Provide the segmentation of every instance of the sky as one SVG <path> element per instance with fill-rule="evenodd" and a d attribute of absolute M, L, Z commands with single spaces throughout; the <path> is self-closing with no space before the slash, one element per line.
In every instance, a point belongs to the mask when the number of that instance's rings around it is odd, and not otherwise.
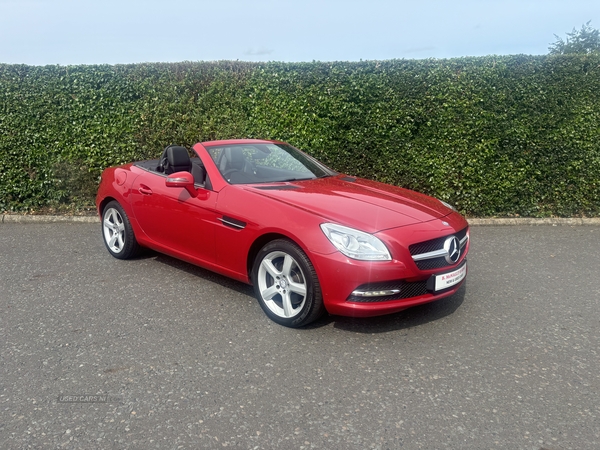
<path fill-rule="evenodd" d="M 539 55 L 548 53 L 548 46 L 556 40 L 555 34 L 565 39 L 567 33 L 591 20 L 591 27 L 600 28 L 600 0 L 264 0 L 0 0 L 0 63 L 37 65 L 120 64 L 147 62 L 210 61 L 222 60 L 299 62 L 304 61 L 343 61 L 442 58 L 472 56 L 522 54 Z"/>

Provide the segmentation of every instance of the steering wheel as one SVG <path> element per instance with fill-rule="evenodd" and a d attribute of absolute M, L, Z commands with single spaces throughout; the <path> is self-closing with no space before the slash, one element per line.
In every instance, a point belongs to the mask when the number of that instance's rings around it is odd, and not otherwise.
<path fill-rule="evenodd" d="M 239 170 L 234 168 L 229 168 L 231 169 L 228 169 L 223 172 L 222 173 L 223 178 L 225 178 L 228 182 L 229 180 L 228 176 L 236 172 L 240 172 Z"/>

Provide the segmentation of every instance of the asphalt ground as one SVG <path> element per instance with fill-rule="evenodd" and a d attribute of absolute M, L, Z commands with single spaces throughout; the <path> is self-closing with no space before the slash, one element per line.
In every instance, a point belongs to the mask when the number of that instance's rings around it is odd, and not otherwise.
<path fill-rule="evenodd" d="M 600 449 L 600 226 L 473 226 L 467 284 L 453 297 L 389 316 L 367 319 L 326 317 L 307 329 L 288 329 L 271 322 L 262 312 L 249 287 L 179 261 L 151 252 L 131 262 L 112 259 L 102 244 L 99 223 L 5 223 L 0 226 L 0 448 L 92 448 L 393 449 Z"/>

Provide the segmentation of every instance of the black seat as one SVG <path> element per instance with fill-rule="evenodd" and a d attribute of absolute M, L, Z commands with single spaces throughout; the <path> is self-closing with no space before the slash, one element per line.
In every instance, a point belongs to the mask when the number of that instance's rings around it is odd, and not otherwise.
<path fill-rule="evenodd" d="M 247 171 L 248 163 L 243 153 L 243 149 L 240 147 L 231 147 L 224 150 L 223 158 L 221 162 L 220 167 L 222 174 L 227 174 L 233 171 Z"/>
<path fill-rule="evenodd" d="M 242 149 L 232 149 L 229 158 L 229 168 L 241 171 L 245 170 L 246 166 L 246 159 L 241 150 Z"/>
<path fill-rule="evenodd" d="M 187 149 L 180 146 L 173 145 L 166 147 L 160 160 L 159 166 L 157 168 L 158 172 L 163 172 L 168 175 L 176 172 L 183 171 L 191 172 L 192 164 Z"/>

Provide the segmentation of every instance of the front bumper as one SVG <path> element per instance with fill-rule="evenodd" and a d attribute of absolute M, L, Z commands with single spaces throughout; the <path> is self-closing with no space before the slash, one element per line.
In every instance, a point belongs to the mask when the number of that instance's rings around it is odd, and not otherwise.
<path fill-rule="evenodd" d="M 394 313 L 418 305 L 438 300 L 455 294 L 465 282 L 466 277 L 452 287 L 437 292 L 433 292 L 432 276 L 455 271 L 466 263 L 466 257 L 471 243 L 467 242 L 460 257 L 455 264 L 431 270 L 422 270 L 418 268 L 408 250 L 411 239 L 421 241 L 452 234 L 453 230 L 431 230 L 424 240 L 423 224 L 412 235 L 408 227 L 396 232 L 393 230 L 386 232 L 385 240 L 391 251 L 393 260 L 384 262 L 374 261 L 359 261 L 348 258 L 338 252 L 325 255 L 319 254 L 310 255 L 319 278 L 325 307 L 330 314 L 357 317 L 368 317 Z M 372 296 L 366 296 L 361 294 L 369 291 L 377 293 Z M 361 295 L 355 295 L 359 290 Z"/>

